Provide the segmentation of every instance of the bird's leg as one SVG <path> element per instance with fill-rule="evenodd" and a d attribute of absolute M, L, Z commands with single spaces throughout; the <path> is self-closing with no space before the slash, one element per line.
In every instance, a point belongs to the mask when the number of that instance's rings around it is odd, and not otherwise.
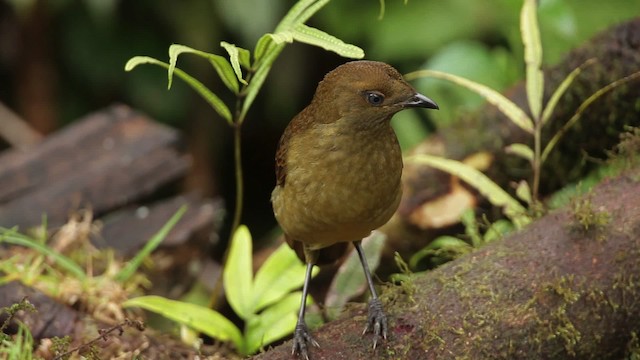
<path fill-rule="evenodd" d="M 380 336 L 382 336 L 385 340 L 387 337 L 387 318 L 384 312 L 381 301 L 378 297 L 374 287 L 371 275 L 365 255 L 361 245 L 361 241 L 355 241 L 353 243 L 358 253 L 371 294 L 371 299 L 369 304 L 367 324 L 363 332 L 363 334 L 371 330 L 373 334 L 373 348 L 375 349 Z"/>
<path fill-rule="evenodd" d="M 311 336 L 305 323 L 306 297 L 307 299 L 308 287 L 310 282 L 313 265 L 311 262 L 307 262 L 306 272 L 304 282 L 302 293 L 302 298 L 297 323 L 294 331 L 292 351 L 292 355 L 297 354 L 306 360 L 309 360 L 307 348 L 307 343 L 310 343 L 319 348 L 319 344 Z"/>

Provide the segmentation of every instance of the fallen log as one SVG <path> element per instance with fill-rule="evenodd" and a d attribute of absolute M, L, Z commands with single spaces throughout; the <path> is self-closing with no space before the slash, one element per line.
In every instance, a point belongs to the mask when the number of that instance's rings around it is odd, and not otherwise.
<path fill-rule="evenodd" d="M 189 157 L 178 149 L 179 135 L 176 131 L 156 123 L 125 106 L 114 106 L 106 110 L 93 114 L 50 136 L 37 145 L 27 150 L 12 149 L 0 154 L 0 226 L 9 227 L 18 226 L 22 228 L 39 225 L 45 213 L 49 225 L 54 227 L 64 224 L 72 212 L 85 208 L 90 208 L 96 217 L 139 199 L 143 199 L 167 184 L 184 176 L 190 164 Z"/>
<path fill-rule="evenodd" d="M 523 230 L 431 271 L 414 275 L 403 286 L 385 290 L 382 295 L 390 318 L 389 339 L 379 344 L 375 357 L 382 359 L 468 359 L 490 358 L 511 359 L 610 359 L 631 358 L 639 354 L 640 305 L 640 169 L 636 168 L 612 180 L 608 180 L 571 206 L 553 212 L 541 218 Z M 311 359 L 364 359 L 373 357 L 370 335 L 360 336 L 366 320 L 366 307 L 362 305 L 344 315 L 337 321 L 325 325 L 312 333 L 322 348 L 311 348 Z M 289 341 L 253 358 L 274 360 L 291 358 L 291 342 Z"/>

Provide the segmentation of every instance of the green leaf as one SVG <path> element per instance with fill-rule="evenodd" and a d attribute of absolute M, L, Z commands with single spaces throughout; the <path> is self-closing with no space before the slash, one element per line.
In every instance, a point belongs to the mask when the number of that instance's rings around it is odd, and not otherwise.
<path fill-rule="evenodd" d="M 532 163 L 534 155 L 533 150 L 528 146 L 524 144 L 519 143 L 515 143 L 509 145 L 505 147 L 505 153 L 518 156 Z"/>
<path fill-rule="evenodd" d="M 276 27 L 276 32 L 285 31 L 298 24 L 305 22 L 318 11 L 330 1 L 328 0 L 300 0 L 293 6 Z"/>
<path fill-rule="evenodd" d="M 274 41 L 273 34 L 267 33 L 262 36 L 258 41 L 254 50 L 254 61 L 257 65 L 262 59 L 272 48 L 275 42 Z"/>
<path fill-rule="evenodd" d="M 236 95 L 239 91 L 239 86 L 238 81 L 232 68 L 227 59 L 221 56 L 194 49 L 183 45 L 174 44 L 169 47 L 170 66 L 168 71 L 169 75 L 169 87 L 171 87 L 172 77 L 177 61 L 178 55 L 185 53 L 194 54 L 202 57 L 208 60 L 214 68 L 218 75 L 228 89 L 229 88 Z"/>
<path fill-rule="evenodd" d="M 359 259 L 357 252 L 354 247 L 350 252 L 348 257 L 339 268 L 337 273 L 330 285 L 324 304 L 334 312 L 340 312 L 344 306 L 348 301 L 356 296 L 361 294 L 367 289 L 367 285 L 362 266 Z M 368 237 L 362 240 L 362 246 L 371 271 L 373 272 L 379 264 L 380 256 L 386 240 L 386 236 L 382 232 L 375 231 Z"/>
<path fill-rule="evenodd" d="M 475 212 L 471 209 L 466 209 L 462 214 L 460 219 L 465 228 L 465 233 L 471 240 L 472 245 L 477 248 L 483 244 L 483 240 L 476 220 Z"/>
<path fill-rule="evenodd" d="M 178 68 L 175 68 L 174 73 L 184 81 L 206 101 L 211 105 L 214 110 L 230 124 L 232 124 L 232 120 L 231 113 L 226 105 L 222 102 L 223 101 L 204 85 L 202 83 Z M 168 64 L 153 58 L 145 56 L 137 56 L 132 58 L 126 63 L 125 68 L 126 71 L 130 71 L 139 65 L 144 64 L 151 64 L 160 66 L 169 69 L 170 65 Z"/>
<path fill-rule="evenodd" d="M 476 189 L 491 202 L 494 206 L 501 207 L 505 215 L 513 221 L 517 228 L 521 228 L 532 220 L 525 215 L 526 211 L 522 205 L 494 182 L 480 171 L 459 161 L 453 160 L 431 155 L 422 154 L 409 157 L 405 160 L 422 164 L 444 171 L 461 179 Z"/>
<path fill-rule="evenodd" d="M 468 243 L 458 238 L 451 236 L 445 235 L 437 238 L 426 246 L 410 257 L 410 264 L 411 268 L 416 269 L 421 261 L 426 257 L 441 256 L 440 254 L 446 253 L 452 255 L 450 258 L 456 258 L 456 257 L 470 252 L 472 248 Z"/>
<path fill-rule="evenodd" d="M 491 225 L 487 230 L 484 235 L 484 242 L 487 243 L 494 241 L 501 238 L 513 230 L 513 225 L 509 221 L 504 219 L 500 219 L 493 223 Z"/>
<path fill-rule="evenodd" d="M 483 97 L 490 103 L 498 108 L 502 112 L 516 125 L 530 134 L 534 132 L 533 122 L 527 114 L 513 102 L 498 92 L 486 86 L 455 75 L 433 70 L 419 70 L 405 75 L 406 80 L 413 80 L 418 78 L 427 77 L 437 78 L 449 81 L 464 87 L 474 92 Z"/>
<path fill-rule="evenodd" d="M 542 153 L 541 158 L 541 163 L 544 163 L 551 151 L 567 131 L 580 119 L 583 112 L 596 100 L 610 91 L 626 83 L 634 80 L 640 77 L 640 71 L 631 74 L 623 78 L 616 80 L 602 88 L 598 90 L 586 99 L 578 108 L 574 114 L 552 138 L 547 144 Z"/>
<path fill-rule="evenodd" d="M 143 296 L 127 300 L 123 303 L 123 307 L 139 307 L 159 314 L 178 323 L 186 325 L 207 335 L 222 341 L 232 341 L 237 348 L 242 348 L 244 345 L 242 336 L 239 329 L 229 320 L 219 313 L 209 308 L 194 304 L 172 300 L 158 296 Z"/>
<path fill-rule="evenodd" d="M 134 274 L 142 263 L 144 259 L 148 257 L 160 244 L 164 240 L 171 230 L 182 217 L 187 210 L 187 206 L 183 204 L 176 212 L 150 240 L 145 245 L 118 273 L 115 277 L 115 280 L 119 282 L 126 282 Z"/>
<path fill-rule="evenodd" d="M 23 246 L 37 251 L 42 254 L 50 257 L 59 265 L 79 280 L 85 280 L 87 276 L 82 268 L 71 259 L 59 253 L 29 237 L 19 233 L 14 229 L 10 229 L 0 228 L 0 245 L 4 242 L 9 244 Z"/>
<path fill-rule="evenodd" d="M 591 65 L 598 61 L 596 58 L 591 58 L 572 71 L 562 82 L 554 92 L 548 102 L 542 114 L 542 124 L 543 126 L 548 122 L 552 115 L 559 100 L 574 80 L 586 67 Z"/>
<path fill-rule="evenodd" d="M 297 312 L 299 308 L 301 300 L 302 292 L 299 291 L 289 294 L 276 304 L 267 308 L 260 314 L 250 319 L 247 324 L 245 333 L 247 354 L 255 353 L 259 349 L 293 332 L 297 321 Z M 306 303 L 310 303 L 311 298 L 309 297 Z"/>
<path fill-rule="evenodd" d="M 517 188 L 516 189 L 516 196 L 520 199 L 524 201 L 528 204 L 532 204 L 532 195 L 531 190 L 528 184 L 525 180 L 521 180 L 518 184 Z"/>
<path fill-rule="evenodd" d="M 242 114 L 246 114 L 248 111 L 260 90 L 271 68 L 271 66 L 277 57 L 284 48 L 284 44 L 278 44 L 265 54 L 259 66 L 253 76 L 249 85 L 246 89 L 246 95 L 242 110 Z M 241 124 L 244 118 L 239 119 Z"/>
<path fill-rule="evenodd" d="M 255 310 L 252 306 L 253 299 L 252 292 L 252 241 L 250 232 L 246 226 L 242 225 L 237 228 L 234 234 L 231 242 L 228 257 L 223 272 L 223 278 L 226 297 L 229 303 L 237 315 L 244 320 L 248 319 L 254 314 Z"/>
<path fill-rule="evenodd" d="M 230 62 L 237 78 L 242 84 L 247 85 L 249 84 L 243 79 L 240 61 L 240 49 L 233 44 L 228 43 L 223 40 L 220 44 L 228 53 L 230 58 Z M 248 54 L 245 54 L 244 57 L 248 60 Z M 247 50 L 241 49 L 247 52 Z"/>
<path fill-rule="evenodd" d="M 524 46 L 526 69 L 526 82 L 527 96 L 530 109 L 534 119 L 539 120 L 541 111 L 543 98 L 544 78 L 541 68 L 542 58 L 542 49 L 537 18 L 537 9 L 536 0 L 525 0 L 521 12 L 521 33 Z"/>
<path fill-rule="evenodd" d="M 252 293 L 253 298 L 252 307 L 256 312 L 278 301 L 293 290 L 303 286 L 306 269 L 306 265 L 301 262 L 293 250 L 284 242 L 273 252 L 256 273 Z M 319 269 L 315 267 L 311 275 L 314 276 L 318 273 Z"/>
<path fill-rule="evenodd" d="M 360 48 L 354 45 L 344 43 L 343 41 L 327 33 L 316 28 L 310 27 L 304 24 L 298 24 L 293 30 L 293 38 L 297 41 L 320 47 L 326 50 L 335 52 L 339 55 L 344 57 L 360 59 L 364 57 L 364 51 Z"/>

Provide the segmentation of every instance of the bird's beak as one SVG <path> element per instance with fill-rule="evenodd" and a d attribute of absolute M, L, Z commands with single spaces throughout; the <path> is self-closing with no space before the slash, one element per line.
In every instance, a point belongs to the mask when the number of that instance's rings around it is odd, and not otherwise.
<path fill-rule="evenodd" d="M 415 95 L 404 102 L 402 104 L 403 107 L 417 107 L 433 109 L 439 109 L 438 105 L 432 100 L 424 95 L 420 94 L 421 93 L 416 93 Z"/>

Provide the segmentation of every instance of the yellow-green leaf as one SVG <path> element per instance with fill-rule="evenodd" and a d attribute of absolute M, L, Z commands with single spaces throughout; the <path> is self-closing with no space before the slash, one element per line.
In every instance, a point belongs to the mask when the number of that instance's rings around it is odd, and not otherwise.
<path fill-rule="evenodd" d="M 209 61 L 225 85 L 236 95 L 239 91 L 239 86 L 238 81 L 232 68 L 227 59 L 219 55 L 209 53 L 194 49 L 183 45 L 172 44 L 169 49 L 170 64 L 169 73 L 169 86 L 171 86 L 172 75 L 176 65 L 178 56 L 183 53 L 194 54 L 209 60 Z"/>
<path fill-rule="evenodd" d="M 530 109 L 534 119 L 539 120 L 542 107 L 544 80 L 543 73 L 541 69 L 542 57 L 542 49 L 538 24 L 537 19 L 537 9 L 536 0 L 525 0 L 521 12 L 521 33 L 525 52 L 526 74 L 526 82 L 527 96 Z"/>
<path fill-rule="evenodd" d="M 505 153 L 512 154 L 518 156 L 530 162 L 533 162 L 534 153 L 532 149 L 528 146 L 524 144 L 519 143 L 515 143 L 509 145 L 505 147 Z"/>
<path fill-rule="evenodd" d="M 304 24 L 298 24 L 293 30 L 292 35 L 294 40 L 323 48 L 323 49 L 334 52 L 344 57 L 360 59 L 364 57 L 364 51 L 360 48 L 354 45 L 344 43 L 343 41 L 323 31 L 316 28 L 310 27 Z"/>
<path fill-rule="evenodd" d="M 572 71 L 562 82 L 554 92 L 546 105 L 544 110 L 542 114 L 542 124 L 543 126 L 547 123 L 554 111 L 557 104 L 562 96 L 574 80 L 581 72 L 586 67 L 598 61 L 594 58 L 591 58 Z"/>
<path fill-rule="evenodd" d="M 123 307 L 139 307 L 159 314 L 178 323 L 186 325 L 207 335 L 222 341 L 232 341 L 239 349 L 244 346 L 242 336 L 239 329 L 229 320 L 219 313 L 209 308 L 194 304 L 172 300 L 158 296 L 143 296 L 127 300 L 123 303 Z"/>
<path fill-rule="evenodd" d="M 180 69 L 175 68 L 174 73 L 184 81 L 206 101 L 211 105 L 214 110 L 230 124 L 232 120 L 231 113 L 228 108 L 217 95 L 212 92 L 202 83 Z M 140 64 L 151 64 L 161 66 L 168 70 L 171 65 L 168 64 L 153 58 L 145 56 L 137 56 L 132 58 L 126 63 L 125 68 L 126 71 L 130 71 Z"/>
<path fill-rule="evenodd" d="M 295 253 L 287 244 L 283 243 L 273 252 L 256 273 L 252 292 L 253 300 L 253 310 L 258 311 L 280 300 L 293 290 L 302 286 L 304 280 L 306 269 L 306 265 L 300 261 Z M 312 274 L 314 276 L 318 273 L 319 269 L 315 267 Z"/>
<path fill-rule="evenodd" d="M 220 44 L 228 53 L 230 58 L 230 62 L 238 80 L 245 85 L 248 83 L 243 79 L 240 61 L 240 49 L 233 44 L 228 43 L 223 40 Z M 246 54 L 242 56 L 246 59 L 250 57 Z M 248 51 L 243 49 L 241 50 Z"/>
<path fill-rule="evenodd" d="M 227 260 L 223 272 L 223 278 L 226 297 L 231 307 L 241 319 L 246 320 L 250 318 L 254 313 L 252 292 L 253 284 L 252 280 L 253 276 L 252 265 L 252 241 L 250 232 L 246 226 L 242 225 L 236 229 L 231 242 Z"/>
<path fill-rule="evenodd" d="M 476 169 L 461 162 L 436 156 L 422 154 L 409 157 L 405 160 L 422 164 L 444 171 L 461 179 L 473 187 L 489 200 L 492 204 L 503 209 L 505 216 L 512 220 L 517 228 L 520 228 L 532 221 L 526 215 L 526 209 L 515 199 L 484 174 Z"/>
<path fill-rule="evenodd" d="M 640 78 L 640 71 L 638 71 L 620 79 L 614 81 L 602 88 L 598 90 L 586 99 L 578 108 L 574 114 L 552 138 L 547 144 L 542 153 L 541 158 L 541 163 L 544 163 L 551 151 L 567 131 L 580 119 L 583 112 L 596 100 L 610 91 L 628 82 Z"/>
<path fill-rule="evenodd" d="M 509 118 L 512 122 L 525 131 L 532 134 L 534 131 L 533 122 L 529 116 L 513 102 L 498 92 L 486 86 L 459 76 L 438 71 L 432 70 L 419 70 L 405 75 L 406 80 L 413 80 L 419 78 L 428 77 L 437 78 L 449 81 L 464 87 L 474 92 L 483 97 L 490 103 L 495 106 Z"/>
<path fill-rule="evenodd" d="M 532 195 L 531 190 L 528 183 L 524 180 L 521 180 L 518 184 L 518 185 L 516 189 L 516 196 L 527 203 L 527 204 L 531 204 L 532 202 Z"/>
<path fill-rule="evenodd" d="M 254 61 L 257 65 L 263 57 L 271 50 L 274 43 L 273 34 L 267 33 L 262 36 L 258 41 L 254 50 Z"/>

